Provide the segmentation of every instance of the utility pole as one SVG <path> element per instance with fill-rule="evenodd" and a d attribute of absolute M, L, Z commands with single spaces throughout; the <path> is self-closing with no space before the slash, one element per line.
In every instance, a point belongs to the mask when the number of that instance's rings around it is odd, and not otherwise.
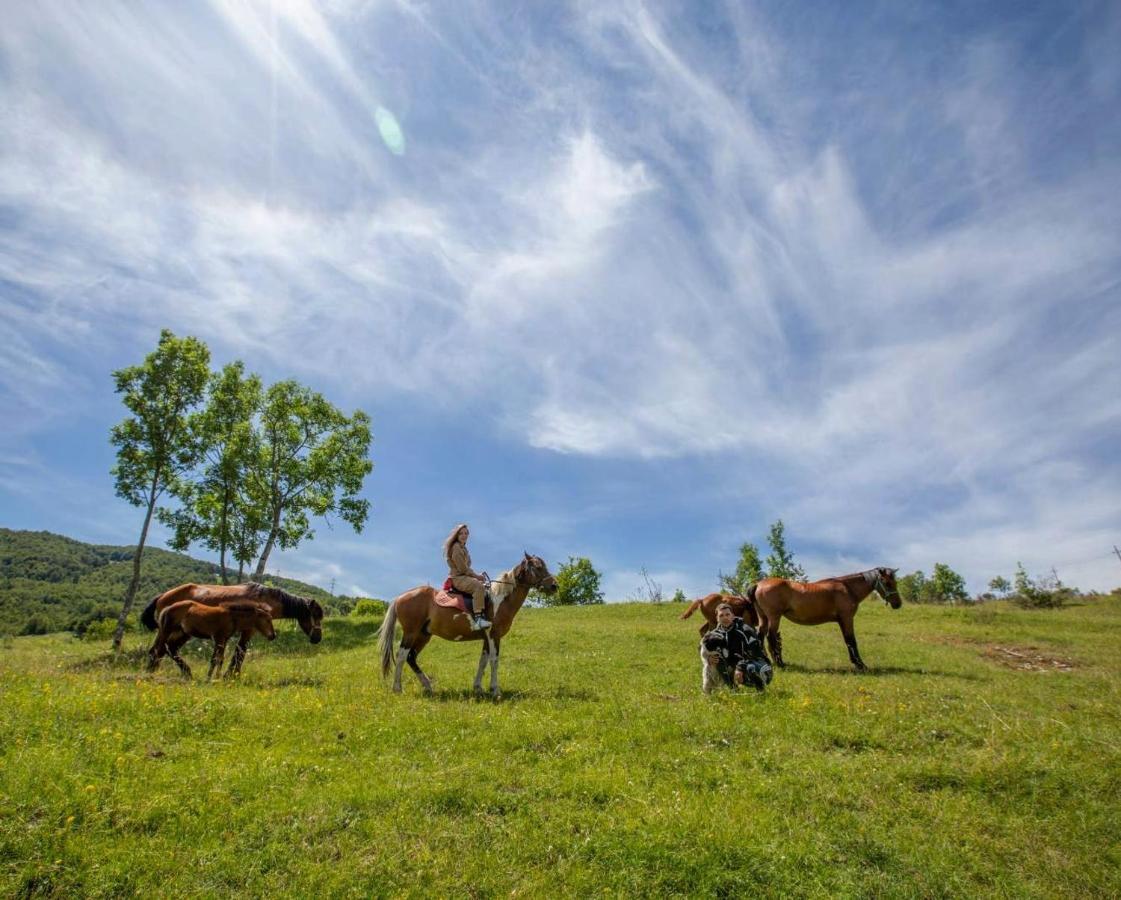
<path fill-rule="evenodd" d="M 336 579 L 332 576 L 330 587 L 330 596 L 334 597 L 334 594 Z"/>

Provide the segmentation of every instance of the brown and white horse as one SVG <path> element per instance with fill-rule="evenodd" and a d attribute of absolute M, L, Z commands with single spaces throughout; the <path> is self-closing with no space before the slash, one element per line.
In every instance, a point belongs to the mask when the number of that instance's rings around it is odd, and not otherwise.
<path fill-rule="evenodd" d="M 853 626 L 854 617 L 862 600 L 875 590 L 895 610 L 902 605 L 896 582 L 896 569 L 881 567 L 861 572 L 809 583 L 777 578 L 764 578 L 748 591 L 760 619 L 759 632 L 765 634 L 775 666 L 784 666 L 779 627 L 782 617 L 804 626 L 835 622 L 839 625 L 852 663 L 860 671 L 867 669 L 859 654 Z"/>
<path fill-rule="evenodd" d="M 262 604 L 268 607 L 273 619 L 294 617 L 313 645 L 319 643 L 322 637 L 323 608 L 317 601 L 291 594 L 279 588 L 250 582 L 236 585 L 205 585 L 186 583 L 170 589 L 154 597 L 141 614 L 141 622 L 150 630 L 156 630 L 160 611 L 177 602 L 188 600 L 210 606 L 219 606 L 246 602 Z M 253 631 L 249 630 L 241 633 L 228 673 L 236 675 L 240 672 Z M 156 649 L 154 645 L 149 654 L 151 660 Z"/>
<path fill-rule="evenodd" d="M 395 627 L 400 622 L 403 636 L 396 655 L 393 691 L 400 692 L 403 665 L 407 662 L 420 681 L 426 693 L 432 693 L 432 683 L 419 666 L 416 658 L 433 636 L 453 641 L 483 641 L 483 646 L 474 684 L 475 692 L 482 691 L 483 672 L 490 662 L 490 690 L 495 697 L 499 696 L 498 669 L 500 644 L 532 588 L 549 594 L 557 590 L 556 581 L 541 558 L 526 553 L 523 560 L 492 582 L 486 617 L 493 623 L 488 630 L 473 630 L 471 617 L 464 610 L 437 604 L 438 590 L 430 586 L 421 586 L 405 592 L 392 601 L 380 630 L 378 647 L 383 678 L 387 678 L 394 663 Z"/>

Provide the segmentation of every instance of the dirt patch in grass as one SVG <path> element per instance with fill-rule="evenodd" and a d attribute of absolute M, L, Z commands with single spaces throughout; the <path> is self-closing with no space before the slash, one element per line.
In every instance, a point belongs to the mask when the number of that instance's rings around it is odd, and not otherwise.
<path fill-rule="evenodd" d="M 1036 648 L 1002 644 L 987 644 L 982 652 L 984 656 L 1000 665 L 1014 669 L 1028 671 L 1071 671 L 1076 665 L 1069 657 L 1056 656 Z"/>
<path fill-rule="evenodd" d="M 1051 651 L 1034 646 L 1017 645 L 1004 642 L 999 643 L 954 636 L 932 636 L 923 639 L 933 643 L 937 643 L 968 647 L 978 650 L 983 657 L 1001 666 L 1023 671 L 1060 672 L 1073 670 L 1078 664 L 1070 657 L 1057 655 Z"/>

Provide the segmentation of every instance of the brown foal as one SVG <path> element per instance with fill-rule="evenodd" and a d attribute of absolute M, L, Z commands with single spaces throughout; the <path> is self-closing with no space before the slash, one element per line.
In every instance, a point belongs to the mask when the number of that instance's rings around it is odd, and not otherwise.
<path fill-rule="evenodd" d="M 758 617 L 749 591 L 749 596 L 720 593 L 713 593 L 693 601 L 679 617 L 683 620 L 689 618 L 695 611 L 700 610 L 706 620 L 700 627 L 700 633 L 702 637 L 716 625 L 716 610 L 722 604 L 726 603 L 732 607 L 735 616 L 740 617 L 753 626 L 758 626 Z"/>
<path fill-rule="evenodd" d="M 230 603 L 218 607 L 187 600 L 166 606 L 158 615 L 158 634 L 150 655 L 149 672 L 156 669 L 162 656 L 169 655 L 187 678 L 191 678 L 191 670 L 179 653 L 180 648 L 192 637 L 213 640 L 214 648 L 207 677 L 211 678 L 217 670 L 220 676 L 226 644 L 233 634 L 251 635 L 255 630 L 271 641 L 276 637 L 269 608 L 263 604 L 243 603 Z"/>
<path fill-rule="evenodd" d="M 784 666 L 779 626 L 782 616 L 801 625 L 815 625 L 834 621 L 839 625 L 852 663 L 860 672 L 867 669 L 859 654 L 853 624 L 855 615 L 862 600 L 875 590 L 894 609 L 900 608 L 901 600 L 896 583 L 896 569 L 880 567 L 849 575 L 808 583 L 778 578 L 766 578 L 758 582 L 749 593 L 753 597 L 760 622 L 759 632 L 765 634 L 775 666 Z"/>

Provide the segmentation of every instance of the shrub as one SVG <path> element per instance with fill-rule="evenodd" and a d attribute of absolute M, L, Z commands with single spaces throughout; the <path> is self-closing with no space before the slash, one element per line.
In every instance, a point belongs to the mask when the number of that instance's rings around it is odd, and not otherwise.
<path fill-rule="evenodd" d="M 686 603 L 688 599 L 684 591 L 681 588 L 677 589 L 672 598 L 672 602 L 677 603 Z"/>
<path fill-rule="evenodd" d="M 1055 573 L 1049 576 L 1043 576 L 1033 579 L 1028 576 L 1022 564 L 1017 562 L 1017 570 L 1014 577 L 1014 593 L 1011 599 L 1016 605 L 1026 608 L 1056 608 L 1062 606 L 1078 593 L 1074 590 L 1064 585 Z"/>
<path fill-rule="evenodd" d="M 364 616 L 364 617 L 384 615 L 389 605 L 383 600 L 371 598 L 360 598 L 355 603 L 350 612 L 350 616 Z"/>
<path fill-rule="evenodd" d="M 556 574 L 557 592 L 551 596 L 535 591 L 534 601 L 546 606 L 603 604 L 604 596 L 600 586 L 601 575 L 587 557 L 570 557 L 568 562 L 560 565 Z"/>

